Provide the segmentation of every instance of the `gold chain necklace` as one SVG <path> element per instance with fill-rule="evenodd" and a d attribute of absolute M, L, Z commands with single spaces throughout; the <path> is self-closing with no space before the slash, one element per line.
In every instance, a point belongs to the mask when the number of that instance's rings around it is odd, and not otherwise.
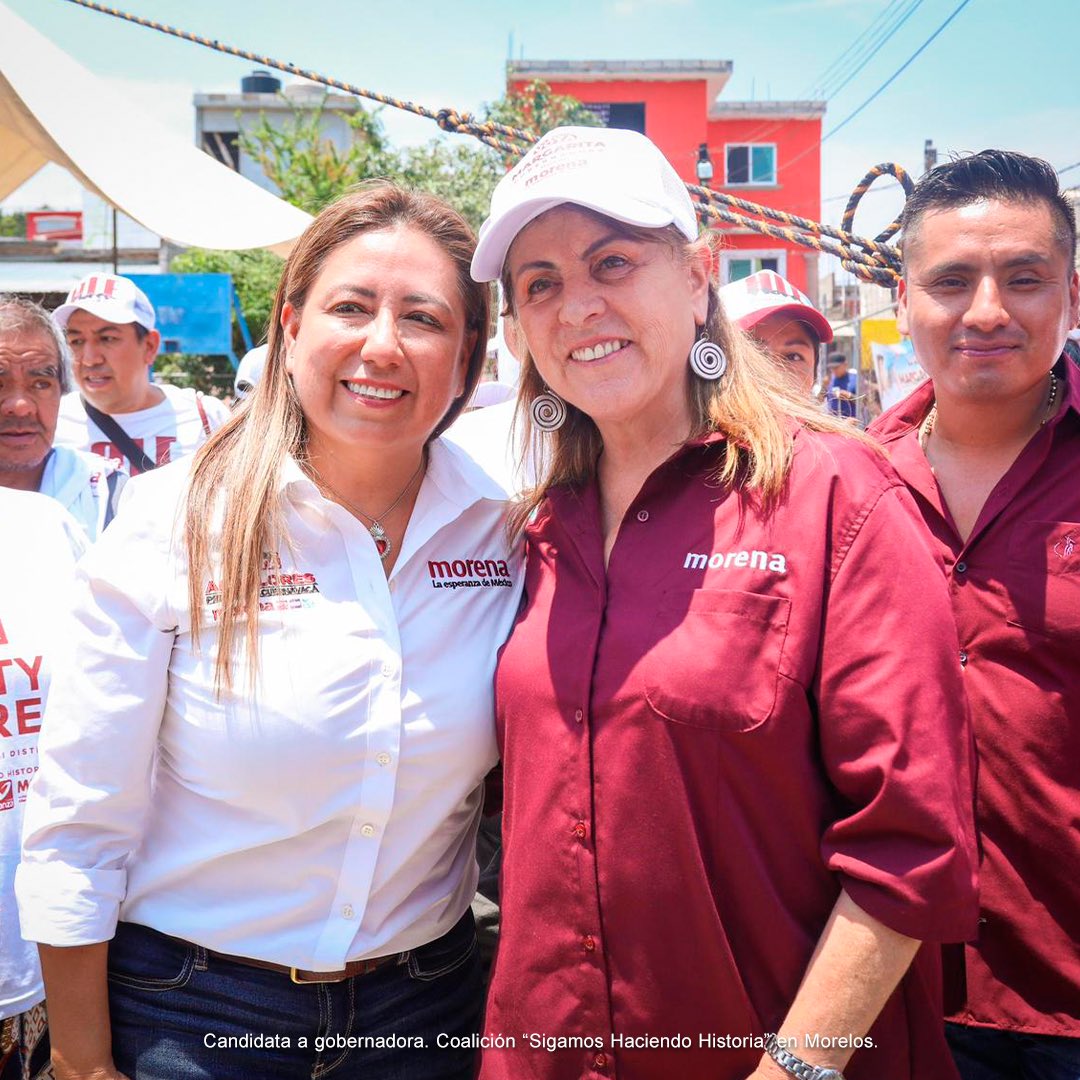
<path fill-rule="evenodd" d="M 385 518 L 400 504 L 425 465 L 425 456 L 422 452 L 420 463 L 396 498 L 381 514 L 373 517 L 356 506 L 331 487 L 311 465 L 308 466 L 320 491 L 348 509 L 370 524 L 365 527 L 372 537 L 381 560 L 385 561 L 391 552 L 393 545 L 379 519 Z"/>
<path fill-rule="evenodd" d="M 935 401 L 918 430 L 918 440 L 923 452 L 927 449 L 929 438 L 935 427 L 937 416 L 937 407 Z M 1051 416 L 1056 399 L 1058 387 L 1058 381 L 1054 373 L 1050 371 L 1050 384 L 1047 405 L 1044 415 L 1040 423 L 1040 427 L 1045 426 Z"/>

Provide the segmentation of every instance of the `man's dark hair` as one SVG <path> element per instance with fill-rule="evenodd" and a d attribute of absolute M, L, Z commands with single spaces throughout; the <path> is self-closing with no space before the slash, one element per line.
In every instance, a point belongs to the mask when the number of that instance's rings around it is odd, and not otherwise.
<path fill-rule="evenodd" d="M 150 331 L 140 323 L 134 322 L 132 324 L 137 341 L 140 343 L 145 340 Z"/>
<path fill-rule="evenodd" d="M 960 208 L 984 200 L 1027 203 L 1043 202 L 1048 205 L 1055 220 L 1058 243 L 1068 252 L 1070 273 L 1075 262 L 1076 250 L 1076 215 L 1070 201 L 1061 193 L 1057 173 L 1047 161 L 1015 152 L 991 149 L 940 164 L 920 180 L 906 202 L 900 217 L 903 248 L 911 243 L 924 216 L 933 212 Z"/>

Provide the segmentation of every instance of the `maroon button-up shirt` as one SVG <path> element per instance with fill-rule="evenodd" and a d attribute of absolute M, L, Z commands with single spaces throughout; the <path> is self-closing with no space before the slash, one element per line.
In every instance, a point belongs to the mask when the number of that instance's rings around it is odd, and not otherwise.
<path fill-rule="evenodd" d="M 879 418 L 872 429 L 908 485 L 945 562 L 961 646 L 967 660 L 964 674 L 978 753 L 977 810 L 981 841 L 981 914 L 978 939 L 963 950 L 966 1001 L 952 1018 L 963 1023 L 1041 1034 L 1080 1037 L 1080 380 L 1076 366 L 1064 358 L 1055 368 L 1063 401 L 1057 415 L 1037 432 L 990 495 L 966 543 L 960 539 L 916 435 L 934 397 L 930 382 Z"/>
<path fill-rule="evenodd" d="M 905 488 L 881 454 L 852 440 L 800 433 L 787 494 L 771 514 L 712 480 L 726 447 L 719 436 L 688 445 L 652 475 L 628 509 L 605 572 L 597 491 L 554 490 L 529 529 L 525 607 L 498 666 L 497 706 L 505 769 L 503 922 L 485 1029 L 517 1044 L 484 1053 L 484 1080 L 605 1078 L 743 1080 L 762 1055 L 762 1036 L 781 1024 L 841 887 L 867 912 L 904 935 L 935 941 L 964 939 L 973 932 L 977 905 L 969 739 L 956 640 L 943 574 Z M 936 950 L 925 949 L 871 1031 L 874 1047 L 857 1050 L 847 1074 L 855 1080 L 934 1080 L 956 1076 L 943 1041 Z M 646 1036 L 680 1041 L 679 1047 L 627 1043 Z"/>

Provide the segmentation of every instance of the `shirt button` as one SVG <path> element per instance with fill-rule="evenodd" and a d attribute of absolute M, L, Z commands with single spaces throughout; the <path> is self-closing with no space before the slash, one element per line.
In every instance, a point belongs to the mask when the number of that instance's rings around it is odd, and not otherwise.
<path fill-rule="evenodd" d="M 648 521 L 650 516 L 648 511 L 644 509 L 638 511 L 637 516 L 637 520 L 642 523 Z"/>
<path fill-rule="evenodd" d="M 391 677 L 394 673 L 394 666 L 389 662 L 385 662 L 382 666 L 381 671 L 384 677 Z"/>
<path fill-rule="evenodd" d="M 596 947 L 596 943 L 594 937 L 591 935 L 586 935 L 583 940 L 583 947 L 588 952 L 594 951 Z"/>
<path fill-rule="evenodd" d="M 355 912 L 353 906 L 350 904 L 345 904 L 342 908 L 341 913 L 343 918 L 350 920 L 354 918 Z"/>
<path fill-rule="evenodd" d="M 958 573 L 965 573 L 967 569 L 967 565 L 965 561 L 961 561 L 955 564 L 955 571 Z"/>
<path fill-rule="evenodd" d="M 961 650 L 959 654 L 959 659 L 962 666 L 966 666 L 968 659 L 968 655 L 966 651 Z"/>
<path fill-rule="evenodd" d="M 376 757 L 377 763 L 381 766 L 385 766 L 389 765 L 392 759 L 390 754 L 386 752 L 380 752 Z"/>
<path fill-rule="evenodd" d="M 579 820 L 574 826 L 572 830 L 573 835 L 579 839 L 582 840 L 586 839 L 587 835 L 587 827 L 585 823 Z"/>
<path fill-rule="evenodd" d="M 577 723 L 583 723 L 583 712 L 580 708 L 575 710 L 574 718 Z"/>
<path fill-rule="evenodd" d="M 593 1063 L 593 1068 L 600 1070 L 605 1069 L 608 1061 L 607 1056 L 603 1053 L 598 1053 L 594 1056 Z"/>
<path fill-rule="evenodd" d="M 375 826 L 369 823 L 367 823 L 361 826 L 360 831 L 361 834 L 366 837 L 370 837 L 374 836 L 376 831 Z"/>

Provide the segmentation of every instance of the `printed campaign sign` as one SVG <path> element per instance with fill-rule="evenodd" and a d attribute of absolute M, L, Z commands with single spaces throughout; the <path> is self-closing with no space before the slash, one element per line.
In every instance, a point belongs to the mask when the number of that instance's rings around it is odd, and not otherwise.
<path fill-rule="evenodd" d="M 895 344 L 883 344 L 875 342 L 871 345 L 872 355 L 881 402 L 882 411 L 886 410 L 907 396 L 928 377 L 915 358 L 911 341 L 906 338 Z"/>

